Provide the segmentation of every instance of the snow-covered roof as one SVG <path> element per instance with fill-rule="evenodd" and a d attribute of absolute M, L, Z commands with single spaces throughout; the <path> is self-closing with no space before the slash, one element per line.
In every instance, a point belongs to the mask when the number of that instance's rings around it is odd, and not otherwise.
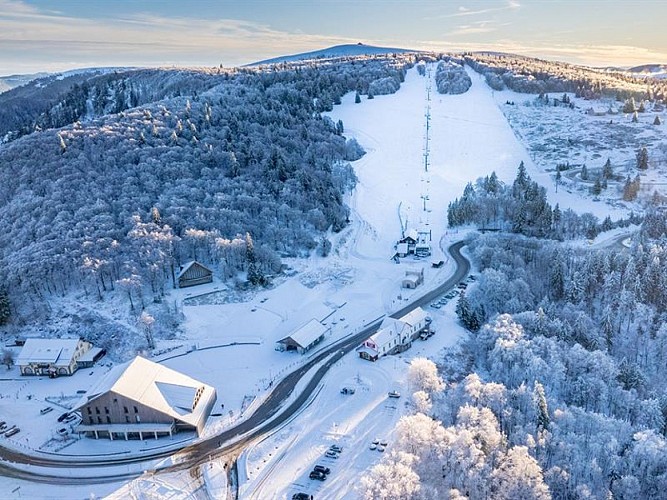
<path fill-rule="evenodd" d="M 176 279 L 179 279 L 195 264 L 202 267 L 210 272 L 212 272 L 209 268 L 197 261 L 191 261 L 187 262 L 181 266 L 181 269 L 177 275 Z"/>
<path fill-rule="evenodd" d="M 368 339 L 372 343 L 376 345 L 378 349 L 392 341 L 396 337 L 400 335 L 405 327 L 405 322 L 389 317 L 384 319 L 380 326 L 379 330 Z"/>
<path fill-rule="evenodd" d="M 27 339 L 17 359 L 16 364 L 20 366 L 37 363 L 46 363 L 58 366 L 68 366 L 71 362 L 80 341 L 80 339 L 76 338 L 48 339 L 36 338 Z"/>
<path fill-rule="evenodd" d="M 288 336 L 278 341 L 278 342 L 282 343 L 290 339 L 299 345 L 304 348 L 310 345 L 326 333 L 327 329 L 324 325 L 315 319 L 312 319 Z"/>
<path fill-rule="evenodd" d="M 111 392 L 138 402 L 186 423 L 196 427 L 202 418 L 206 419 L 207 400 L 215 397 L 215 389 L 186 375 L 137 355 L 132 361 L 115 367 L 111 370 L 75 405 L 74 409 L 78 409 L 102 395 Z M 200 395 L 200 400 L 193 410 L 193 406 L 198 390 Z"/>
<path fill-rule="evenodd" d="M 403 322 L 413 327 L 417 325 L 421 322 L 425 321 L 427 314 L 421 307 L 417 307 L 399 319 Z"/>
<path fill-rule="evenodd" d="M 103 349 L 98 347 L 93 347 L 90 349 L 82 355 L 80 357 L 77 362 L 90 362 L 92 363 L 97 355 L 102 352 Z"/>

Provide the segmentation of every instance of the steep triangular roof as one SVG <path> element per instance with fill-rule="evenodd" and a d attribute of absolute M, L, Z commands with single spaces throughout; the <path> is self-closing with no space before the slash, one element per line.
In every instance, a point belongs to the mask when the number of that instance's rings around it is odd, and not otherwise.
<path fill-rule="evenodd" d="M 111 392 L 142 404 L 191 425 L 196 426 L 202 415 L 205 404 L 199 404 L 192 410 L 198 390 L 202 394 L 214 394 L 215 390 L 211 387 L 188 376 L 162 365 L 138 356 L 131 361 L 115 367 L 106 374 L 77 404 L 73 409 L 78 409 L 104 394 Z"/>
<path fill-rule="evenodd" d="M 182 265 L 181 269 L 177 275 L 177 279 L 181 278 L 190 268 L 196 265 L 199 266 L 212 273 L 212 270 L 208 268 L 208 267 L 197 261 L 192 260 Z"/>

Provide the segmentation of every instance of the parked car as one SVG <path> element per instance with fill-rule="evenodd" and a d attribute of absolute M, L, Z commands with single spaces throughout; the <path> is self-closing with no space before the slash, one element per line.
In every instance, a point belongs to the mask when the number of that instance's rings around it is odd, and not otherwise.
<path fill-rule="evenodd" d="M 394 390 L 389 392 L 388 395 L 389 398 L 400 398 L 400 394 L 399 392 Z"/>
<path fill-rule="evenodd" d="M 355 389 L 350 387 L 343 387 L 340 392 L 342 393 L 340 394 L 348 394 L 350 395 L 355 393 Z"/>
<path fill-rule="evenodd" d="M 315 471 L 311 471 L 309 475 L 310 480 L 311 479 L 314 479 L 322 481 L 324 481 L 327 477 L 325 473 Z"/>
<path fill-rule="evenodd" d="M 421 332 L 419 336 L 420 339 L 425 341 L 426 340 L 430 337 L 429 336 L 427 332 Z"/>
<path fill-rule="evenodd" d="M 370 450 L 376 450 L 377 446 L 377 444 L 375 443 L 371 443 L 371 445 L 369 447 Z"/>
<path fill-rule="evenodd" d="M 52 411 L 53 411 L 53 407 L 49 406 L 48 406 L 46 407 L 45 407 L 40 410 L 40 414 L 43 415 Z"/>
<path fill-rule="evenodd" d="M 69 416 L 69 412 L 65 412 L 59 416 L 57 420 L 58 422 L 62 422 Z"/>
<path fill-rule="evenodd" d="M 296 493 L 292 495 L 292 500 L 313 500 L 313 495 L 301 492 Z"/>
<path fill-rule="evenodd" d="M 16 427 L 14 424 L 13 426 L 6 429 L 1 432 L 0 434 L 5 434 L 3 435 L 7 436 L 7 434 L 15 429 Z"/>
<path fill-rule="evenodd" d="M 7 427 L 7 425 L 6 421 L 0 421 L 0 430 L 1 430 Z"/>
<path fill-rule="evenodd" d="M 381 445 L 378 445 L 377 447 L 377 451 L 379 452 L 383 452 L 385 451 L 385 447 Z"/>
<path fill-rule="evenodd" d="M 61 435 L 62 436 L 66 435 L 68 431 L 67 432 L 67 428 L 63 427 L 57 430 L 57 434 Z"/>
<path fill-rule="evenodd" d="M 441 308 L 441 305 L 439 303 L 435 302 L 431 304 L 431 307 L 437 309 Z"/>
<path fill-rule="evenodd" d="M 10 437 L 20 432 L 20 430 L 18 427 L 14 427 L 5 433 L 5 437 Z"/>
<path fill-rule="evenodd" d="M 70 423 L 78 419 L 79 417 L 75 414 L 71 414 L 63 420 L 65 421 L 63 422 Z"/>
<path fill-rule="evenodd" d="M 384 446 L 382 447 L 386 447 L 388 445 L 387 441 L 383 441 L 385 440 L 381 441 L 380 441 L 379 445 Z"/>
<path fill-rule="evenodd" d="M 334 444 L 330 446 L 329 450 L 337 453 L 341 453 L 343 449 L 339 446 Z"/>
<path fill-rule="evenodd" d="M 330 450 L 327 450 L 327 452 L 325 454 L 326 457 L 336 459 L 338 458 L 338 453 L 335 452 Z"/>
<path fill-rule="evenodd" d="M 328 475 L 331 471 L 330 472 L 330 468 L 320 465 L 316 465 L 313 470 L 319 472 L 321 472 Z"/>

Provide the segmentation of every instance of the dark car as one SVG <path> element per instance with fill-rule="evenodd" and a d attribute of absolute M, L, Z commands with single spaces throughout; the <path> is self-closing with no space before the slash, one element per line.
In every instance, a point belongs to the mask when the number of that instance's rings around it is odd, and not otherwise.
<path fill-rule="evenodd" d="M 309 478 L 312 479 L 316 479 L 322 481 L 324 481 L 325 480 L 327 476 L 322 472 L 315 471 L 311 471 L 309 475 Z"/>
<path fill-rule="evenodd" d="M 331 471 L 330 472 L 330 468 L 320 465 L 316 465 L 313 470 L 317 472 L 321 472 L 328 475 Z"/>
<path fill-rule="evenodd" d="M 57 420 L 58 422 L 62 422 L 69 416 L 69 412 L 67 412 L 60 415 Z"/>
<path fill-rule="evenodd" d="M 293 500 L 313 500 L 313 496 L 309 494 L 301 492 L 293 494 L 292 499 Z"/>

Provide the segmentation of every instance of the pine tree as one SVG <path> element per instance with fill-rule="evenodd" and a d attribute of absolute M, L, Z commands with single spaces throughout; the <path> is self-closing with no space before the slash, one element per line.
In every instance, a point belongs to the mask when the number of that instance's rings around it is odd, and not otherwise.
<path fill-rule="evenodd" d="M 355 101 L 353 101 L 357 104 L 361 103 L 361 97 L 359 91 L 356 91 L 355 97 Z"/>
<path fill-rule="evenodd" d="M 11 313 L 9 299 L 7 292 L 4 290 L 0 290 L 0 325 L 6 324 L 9 320 L 11 316 Z"/>
<path fill-rule="evenodd" d="M 601 186 L 600 179 L 598 178 L 597 177 L 592 188 L 591 189 L 591 193 L 596 196 L 600 194 L 602 189 Z"/>
<path fill-rule="evenodd" d="M 622 112 L 628 114 L 637 112 L 636 111 L 636 107 L 635 103 L 634 98 L 629 98 L 631 99 L 626 100 Z"/>
<path fill-rule="evenodd" d="M 513 191 L 512 193 L 515 198 L 519 198 L 523 196 L 530 180 L 528 175 L 523 161 L 521 161 L 517 171 L 517 175 L 514 181 L 513 186 Z"/>
<path fill-rule="evenodd" d="M 339 119 L 337 123 L 336 124 L 336 131 L 338 135 L 342 135 L 344 132 L 344 126 L 343 121 Z"/>
<path fill-rule="evenodd" d="M 537 428 L 539 429 L 546 430 L 550 424 L 550 420 L 544 388 L 540 382 L 535 381 L 534 386 L 533 397 L 536 408 L 537 420 Z"/>
<path fill-rule="evenodd" d="M 462 291 L 457 302 L 456 309 L 455 311 L 459 319 L 463 325 L 467 327 L 470 321 L 472 313 L 472 310 L 465 294 L 466 293 Z"/>
<path fill-rule="evenodd" d="M 369 89 L 367 97 L 369 100 L 372 99 L 374 99 L 374 95 L 372 91 L 372 90 Z"/>
<path fill-rule="evenodd" d="M 602 172 L 602 177 L 607 180 L 612 178 L 613 176 L 613 171 L 610 159 L 608 158 L 603 167 Z"/>
<path fill-rule="evenodd" d="M 248 264 L 247 273 L 247 280 L 253 285 L 264 285 L 266 280 L 259 269 L 254 249 L 254 243 L 250 233 L 246 233 L 245 241 L 246 245 L 246 259 Z"/>
<path fill-rule="evenodd" d="M 638 109 L 638 112 L 643 113 L 646 111 L 645 104 L 643 100 L 642 100 Z"/>
<path fill-rule="evenodd" d="M 580 176 L 582 180 L 588 180 L 589 178 L 587 167 L 584 163 L 581 170 Z"/>
<path fill-rule="evenodd" d="M 643 170 L 647 170 L 649 166 L 649 158 L 648 153 L 646 147 L 642 147 L 637 153 L 636 158 L 636 165 L 638 169 Z"/>
<path fill-rule="evenodd" d="M 661 125 L 661 121 L 659 116 L 657 114 L 654 120 L 653 125 Z"/>

